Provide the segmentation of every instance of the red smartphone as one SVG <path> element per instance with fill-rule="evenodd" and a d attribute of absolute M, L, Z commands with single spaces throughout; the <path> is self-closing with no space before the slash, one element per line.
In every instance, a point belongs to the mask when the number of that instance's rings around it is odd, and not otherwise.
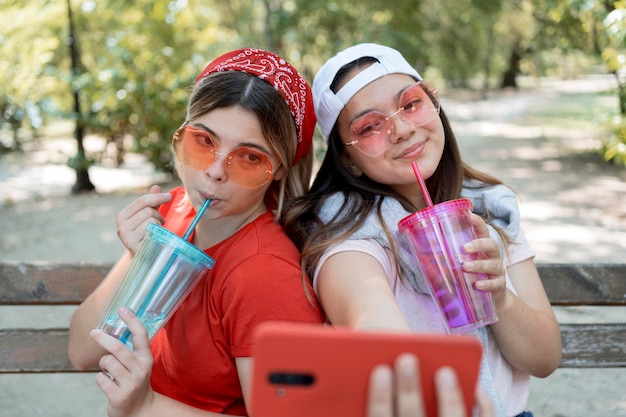
<path fill-rule="evenodd" d="M 365 417 L 370 374 L 374 366 L 381 364 L 392 365 L 398 355 L 406 352 L 415 354 L 419 359 L 422 387 L 427 417 L 437 417 L 436 400 L 433 377 L 436 370 L 445 365 L 456 370 L 469 416 L 475 401 L 475 391 L 482 352 L 480 341 L 473 336 L 436 334 L 411 334 L 356 331 L 346 328 L 284 322 L 267 322 L 258 327 L 253 348 L 254 365 L 253 372 L 250 411 L 254 417 Z"/>

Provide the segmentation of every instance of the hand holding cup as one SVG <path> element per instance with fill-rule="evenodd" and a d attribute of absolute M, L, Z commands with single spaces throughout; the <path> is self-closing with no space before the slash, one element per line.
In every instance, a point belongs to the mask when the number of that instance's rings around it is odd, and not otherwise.
<path fill-rule="evenodd" d="M 476 232 L 470 221 L 472 205 L 468 199 L 456 199 L 429 206 L 406 217 L 398 223 L 399 229 L 409 244 L 425 278 L 432 297 L 442 316 L 448 331 L 463 332 L 494 323 L 498 319 L 491 292 L 480 289 L 476 284 L 480 281 L 489 279 L 486 274 L 469 271 L 473 268 L 498 272 L 498 262 L 491 259 L 485 259 L 485 254 L 479 248 L 487 245 L 492 257 L 497 252 L 491 246 L 490 239 L 482 237 L 477 239 Z"/>
<path fill-rule="evenodd" d="M 485 275 L 488 279 L 477 281 L 475 284 L 478 290 L 491 292 L 493 297 L 495 306 L 499 305 L 505 294 L 506 290 L 505 269 L 500 248 L 497 242 L 491 238 L 487 224 L 483 218 L 471 212 L 469 220 L 476 234 L 476 239 L 464 245 L 463 248 L 469 255 L 476 255 L 477 259 L 463 262 L 463 268 L 466 272 Z"/>
<path fill-rule="evenodd" d="M 146 228 L 149 223 L 154 223 L 160 225 L 164 224 L 164 219 L 158 211 L 159 206 L 171 200 L 172 196 L 168 193 L 162 193 L 160 187 L 156 185 L 151 187 L 150 193 L 142 196 L 133 201 L 116 216 L 117 232 L 119 238 L 127 249 L 134 255 L 138 251 L 141 244 L 146 235 Z"/>

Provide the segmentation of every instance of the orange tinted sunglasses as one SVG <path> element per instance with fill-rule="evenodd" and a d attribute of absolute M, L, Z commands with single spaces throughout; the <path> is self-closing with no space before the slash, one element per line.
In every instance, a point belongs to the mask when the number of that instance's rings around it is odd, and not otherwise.
<path fill-rule="evenodd" d="M 204 170 L 213 164 L 219 156 L 224 157 L 224 166 L 230 179 L 237 184 L 246 188 L 258 188 L 269 182 L 274 171 L 271 162 L 266 155 L 256 150 L 246 147 L 239 147 L 227 154 L 219 153 L 216 147 L 215 140 L 209 132 L 190 126 L 186 126 L 175 131 L 172 143 L 177 157 L 181 163 L 193 169 Z"/>

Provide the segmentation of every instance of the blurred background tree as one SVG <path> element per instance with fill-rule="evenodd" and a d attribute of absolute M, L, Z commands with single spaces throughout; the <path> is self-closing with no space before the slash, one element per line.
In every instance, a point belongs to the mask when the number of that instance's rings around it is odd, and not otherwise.
<path fill-rule="evenodd" d="M 0 152 L 18 151 L 37 141 L 42 127 L 59 120 L 82 120 L 87 133 L 104 138 L 102 149 L 85 156 L 88 163 L 123 164 L 127 152 L 141 153 L 159 170 L 171 171 L 170 137 L 184 120 L 187 95 L 197 72 L 212 58 L 230 49 L 252 45 L 272 50 L 292 61 L 310 82 L 323 61 L 343 47 L 359 42 L 377 42 L 399 48 L 425 77 L 442 87 L 475 89 L 484 97 L 499 88 L 518 88 L 519 75 L 572 77 L 595 70 L 613 73 L 618 80 L 619 119 L 607 122 L 609 132 L 603 152 L 607 159 L 626 162 L 624 111 L 626 105 L 625 0 L 441 0 L 437 2 L 418 0 L 364 0 L 357 2 L 331 0 L 137 0 L 130 2 L 123 0 L 70 0 L 81 57 L 81 72 L 73 78 L 68 50 L 67 0 L 0 0 L 0 134 Z M 72 87 L 78 88 L 82 114 L 72 116 Z"/>
<path fill-rule="evenodd" d="M 609 132 L 603 144 L 602 151 L 605 159 L 613 162 L 619 166 L 626 167 L 626 0 L 614 2 L 611 7 L 611 2 L 606 2 L 605 7 L 607 14 L 603 22 L 608 42 L 602 52 L 602 56 L 608 68 L 615 76 L 618 85 L 619 113 L 608 122 Z"/>
<path fill-rule="evenodd" d="M 57 71 L 63 64 L 63 55 L 67 55 L 67 49 L 62 49 L 66 36 L 65 2 L 60 1 L 55 4 L 30 2 L 26 3 L 4 0 L 0 17 L 0 104 L 0 122 L 4 129 L 10 128 L 11 135 L 0 143 L 0 149 L 21 150 L 25 143 L 37 137 L 37 130 L 48 120 L 68 113 L 61 110 L 70 106 L 71 93 L 70 86 Z M 47 16 L 57 16 L 52 20 Z"/>

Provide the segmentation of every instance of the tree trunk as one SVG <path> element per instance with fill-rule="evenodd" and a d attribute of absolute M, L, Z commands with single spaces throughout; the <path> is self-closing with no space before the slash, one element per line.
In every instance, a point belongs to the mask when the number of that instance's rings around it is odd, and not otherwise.
<path fill-rule="evenodd" d="M 509 64 L 507 70 L 504 72 L 501 84 L 502 89 L 509 87 L 517 89 L 516 77 L 519 72 L 519 68 L 522 57 L 519 49 L 519 45 L 515 45 L 512 50 L 509 59 Z"/>
<path fill-rule="evenodd" d="M 90 180 L 88 170 L 89 162 L 86 157 L 83 144 L 84 132 L 83 122 L 80 119 L 76 121 L 75 136 L 78 146 L 77 154 L 74 158 L 74 167 L 76 174 L 76 181 L 71 190 L 73 194 L 95 190 L 95 187 Z M 78 111 L 80 111 L 77 91 L 75 93 L 75 107 L 78 106 Z"/>
<path fill-rule="evenodd" d="M 77 193 L 95 190 L 95 186 L 90 181 L 88 170 L 88 161 L 85 155 L 83 143 L 84 135 L 84 122 L 82 119 L 79 94 L 75 86 L 74 79 L 79 69 L 79 61 L 80 59 L 74 31 L 73 18 L 70 0 L 67 0 L 68 9 L 69 31 L 68 43 L 70 50 L 71 59 L 72 85 L 71 85 L 74 101 L 74 111 L 76 127 L 74 136 L 77 142 L 77 154 L 74 158 L 74 167 L 76 174 L 76 181 L 72 188 L 72 193 Z"/>
<path fill-rule="evenodd" d="M 82 169 L 75 169 L 76 175 L 76 183 L 72 186 L 71 190 L 72 194 L 76 194 L 95 190 L 95 186 L 93 184 L 90 180 L 87 168 Z"/>

